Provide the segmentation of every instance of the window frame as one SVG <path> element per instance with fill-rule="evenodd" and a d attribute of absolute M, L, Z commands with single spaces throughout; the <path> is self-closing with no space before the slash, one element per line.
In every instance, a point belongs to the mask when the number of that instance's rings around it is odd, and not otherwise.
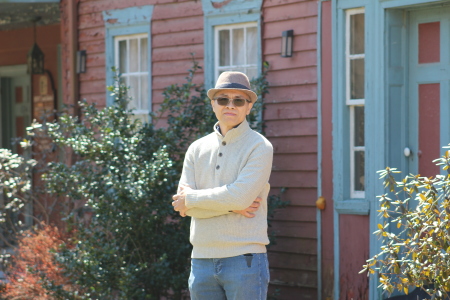
<path fill-rule="evenodd" d="M 350 166 L 350 199 L 365 199 L 365 191 L 355 190 L 355 163 L 356 165 L 355 158 L 356 152 L 365 152 L 365 141 L 363 146 L 355 146 L 355 107 L 365 107 L 365 94 L 363 99 L 351 99 L 351 61 L 355 59 L 364 59 L 365 63 L 365 49 L 363 54 L 350 54 L 351 40 L 351 16 L 363 13 L 365 18 L 365 10 L 364 6 L 359 8 L 345 9 L 345 63 L 346 73 L 345 80 L 346 96 L 345 98 L 347 107 L 349 108 L 349 144 Z M 365 39 L 366 34 L 364 34 Z"/>
<path fill-rule="evenodd" d="M 354 163 L 354 156 L 355 150 L 362 150 L 354 145 L 354 135 L 355 131 L 354 122 L 354 108 L 350 107 L 361 106 L 365 106 L 368 92 L 367 85 L 368 78 L 366 64 L 364 72 L 365 75 L 364 86 L 365 99 L 352 99 L 350 102 L 350 62 L 349 55 L 350 39 L 348 34 L 350 30 L 350 15 L 365 12 L 365 27 L 364 34 L 365 50 L 364 57 L 365 59 L 368 51 L 367 27 L 367 16 L 365 7 L 367 3 L 358 3 L 358 1 L 351 1 L 337 8 L 337 24 L 335 33 L 333 57 L 336 62 L 336 67 L 333 72 L 333 146 L 333 189 L 334 207 L 338 214 L 368 215 L 370 210 L 370 202 L 367 198 L 368 169 L 367 164 L 368 160 L 366 150 L 365 153 L 365 166 L 364 170 L 365 186 L 365 191 L 354 191 Z M 366 137 L 367 135 L 367 121 L 365 116 L 364 127 Z M 364 143 L 364 151 L 367 146 L 367 137 Z"/>
<path fill-rule="evenodd" d="M 139 59 L 141 58 L 141 51 L 140 42 L 142 38 L 147 38 L 147 51 L 149 44 L 148 35 L 144 33 L 139 35 L 139 34 L 122 35 L 114 36 L 114 65 L 119 67 L 120 63 L 119 42 L 122 41 L 127 41 L 127 50 L 129 50 L 129 41 L 134 38 L 137 38 L 139 42 L 138 53 Z M 141 72 L 143 71 L 137 72 L 124 72 L 119 69 L 120 74 L 125 77 L 132 76 L 140 76 L 145 75 L 149 76 L 150 74 L 148 67 L 146 72 Z M 142 115 L 150 113 L 150 107 L 146 110 L 142 109 L 142 101 L 145 99 L 139 99 L 139 109 L 133 109 L 133 113 L 137 115 Z M 130 55 L 127 55 L 127 66 L 130 66 Z M 141 82 L 139 79 L 139 89 L 138 94 L 141 95 Z M 147 91 L 150 95 L 151 90 Z M 139 60 L 139 65 L 141 65 Z"/>
<path fill-rule="evenodd" d="M 262 51 L 261 47 L 262 43 L 261 24 L 261 12 L 262 0 L 250 0 L 243 3 L 238 1 L 229 3 L 228 5 L 220 9 L 213 8 L 210 1 L 206 0 L 202 0 L 202 4 L 204 12 L 204 69 L 205 89 L 214 88 L 216 79 L 215 66 L 215 59 L 216 55 L 215 51 L 215 26 L 238 24 L 256 22 L 257 26 L 257 74 L 260 74 L 263 66 L 262 59 Z"/>
<path fill-rule="evenodd" d="M 244 46 L 246 50 L 247 46 L 246 40 L 247 34 L 247 29 L 252 27 L 256 28 L 258 34 L 258 23 L 254 21 L 252 22 L 226 24 L 214 26 L 214 75 L 215 81 L 219 76 L 220 72 L 223 71 L 231 70 L 235 68 L 244 68 L 255 67 L 258 75 L 262 71 L 258 67 L 258 60 L 256 64 L 248 64 L 248 63 L 241 65 L 231 65 L 224 67 L 219 66 L 220 57 L 219 36 L 219 31 L 226 29 L 230 30 L 230 33 L 234 29 L 240 29 L 240 28 L 244 29 L 244 41 L 245 45 Z M 230 57 L 230 62 L 233 62 L 232 51 Z M 232 40 L 234 39 L 230 38 L 231 44 L 230 48 L 233 48 Z M 258 47 L 258 36 L 257 38 L 257 49 Z M 250 80 L 253 78 L 249 78 Z"/>
<path fill-rule="evenodd" d="M 105 26 L 105 56 L 106 78 L 106 85 L 111 87 L 114 83 L 114 74 L 111 69 L 115 64 L 115 59 L 117 50 L 115 48 L 115 38 L 119 36 L 124 36 L 142 34 L 147 35 L 148 43 L 147 55 L 148 59 L 148 63 L 147 67 L 148 73 L 148 103 L 149 113 L 152 109 L 152 92 L 151 77 L 152 79 L 151 64 L 152 59 L 151 54 L 152 45 L 151 42 L 151 22 L 154 5 L 144 5 L 146 6 L 132 7 L 122 9 L 103 11 L 103 18 Z M 110 92 L 106 90 L 106 105 L 109 106 L 113 105 L 114 99 Z M 151 122 L 150 117 L 149 118 L 148 122 Z"/>

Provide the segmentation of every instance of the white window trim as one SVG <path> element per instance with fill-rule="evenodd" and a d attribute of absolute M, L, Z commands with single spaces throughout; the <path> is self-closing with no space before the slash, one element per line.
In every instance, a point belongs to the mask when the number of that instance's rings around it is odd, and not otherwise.
<path fill-rule="evenodd" d="M 350 16 L 357 14 L 365 13 L 365 8 L 358 8 L 354 9 L 350 9 L 346 10 L 346 20 L 345 49 L 346 71 L 346 105 L 365 105 L 365 99 L 351 99 L 351 92 L 350 69 L 350 61 L 354 59 L 365 58 L 365 54 L 350 54 Z"/>
<path fill-rule="evenodd" d="M 214 71 L 215 79 L 219 78 L 220 71 L 228 71 L 237 68 L 241 68 L 256 67 L 258 70 L 258 64 L 231 65 L 224 67 L 219 66 L 219 48 L 220 50 L 219 43 L 219 36 L 218 31 L 225 29 L 232 30 L 238 28 L 243 28 L 245 29 L 249 27 L 253 27 L 258 28 L 258 22 L 246 22 L 244 23 L 237 23 L 233 24 L 221 25 L 214 26 L 214 58 L 215 56 L 214 63 Z M 247 40 L 247 30 L 244 30 L 244 41 L 248 41 Z M 230 35 L 230 43 L 231 43 L 230 47 L 233 48 L 233 40 Z M 234 61 L 233 60 L 233 54 L 231 51 L 230 56 L 230 62 Z M 244 44 L 245 54 L 247 51 L 247 43 L 245 42 Z"/>
<path fill-rule="evenodd" d="M 349 107 L 350 109 L 350 120 L 349 124 L 350 128 L 350 197 L 354 199 L 360 199 L 365 198 L 365 191 L 359 191 L 355 190 L 355 155 L 356 151 L 365 151 L 365 146 L 355 146 L 355 126 L 354 122 L 355 118 L 355 109 L 354 109 L 356 105 L 353 105 Z"/>
<path fill-rule="evenodd" d="M 130 50 L 129 43 L 130 39 L 139 38 L 139 42 L 141 38 L 147 38 L 147 47 L 150 47 L 149 38 L 147 33 L 137 33 L 139 34 L 121 35 L 114 36 L 114 60 L 115 66 L 119 66 L 119 59 L 120 61 L 119 52 L 119 42 L 125 40 L 126 40 L 127 44 L 127 49 Z M 150 76 L 149 69 L 145 72 L 128 72 L 126 73 L 119 69 L 119 71 L 123 77 L 124 72 L 126 77 L 137 75 L 145 75 Z M 150 113 L 150 109 L 145 110 L 141 109 L 135 109 L 131 111 L 136 115 L 147 115 Z M 141 99 L 139 96 L 139 106 L 142 106 L 142 101 L 146 101 L 148 99 Z M 138 52 L 138 57 L 141 57 L 141 48 L 139 43 Z M 129 55 L 127 55 L 127 65 L 129 68 L 130 64 Z M 141 84 L 143 82 L 139 79 L 139 93 L 142 88 Z M 151 59 L 148 56 L 147 59 Z M 149 93 L 151 92 L 149 88 Z"/>
<path fill-rule="evenodd" d="M 350 198 L 355 199 L 365 199 L 365 191 L 355 191 L 355 155 L 356 151 L 365 151 L 365 146 L 355 146 L 355 106 L 365 106 L 365 99 L 351 99 L 351 87 L 350 64 L 351 60 L 356 59 L 365 58 L 365 54 L 350 54 L 350 37 L 351 33 L 350 28 L 350 18 L 352 15 L 365 13 L 365 8 L 346 9 L 345 53 L 346 75 L 346 105 L 350 108 L 349 119 L 349 139 L 350 143 L 349 147 L 350 163 Z"/>

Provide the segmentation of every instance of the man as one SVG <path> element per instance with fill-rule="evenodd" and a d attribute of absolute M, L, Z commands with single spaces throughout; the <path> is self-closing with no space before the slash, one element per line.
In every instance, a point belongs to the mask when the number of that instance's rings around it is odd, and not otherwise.
<path fill-rule="evenodd" d="M 212 133 L 192 143 L 187 151 L 183 167 L 178 194 L 173 196 L 172 206 L 183 216 L 192 216 L 191 224 L 190 241 L 193 246 L 191 272 L 189 280 L 190 297 L 194 300 L 253 300 L 266 299 L 269 275 L 266 246 L 269 242 L 267 234 L 267 198 L 270 187 L 268 182 L 272 165 L 273 151 L 271 143 L 261 135 L 250 128 L 246 118 L 258 97 L 251 89 L 247 76 L 239 72 L 225 72 L 220 75 L 214 88 L 207 91 L 212 107 L 218 120 Z"/>

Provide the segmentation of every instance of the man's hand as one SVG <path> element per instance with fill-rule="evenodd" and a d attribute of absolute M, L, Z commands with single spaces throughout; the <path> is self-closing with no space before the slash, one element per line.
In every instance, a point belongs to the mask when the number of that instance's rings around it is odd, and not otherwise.
<path fill-rule="evenodd" d="M 188 186 L 180 186 L 177 194 L 172 197 L 173 201 L 172 204 L 174 208 L 174 210 L 179 212 L 181 217 L 185 217 L 186 216 L 186 212 L 188 209 L 186 208 L 185 201 L 186 194 L 189 190 L 193 190 Z"/>
<path fill-rule="evenodd" d="M 255 213 L 258 209 L 262 200 L 262 199 L 263 198 L 257 197 L 249 207 L 243 210 L 233 210 L 234 213 L 237 213 L 242 215 L 248 218 L 252 218 L 255 217 L 254 211 Z"/>

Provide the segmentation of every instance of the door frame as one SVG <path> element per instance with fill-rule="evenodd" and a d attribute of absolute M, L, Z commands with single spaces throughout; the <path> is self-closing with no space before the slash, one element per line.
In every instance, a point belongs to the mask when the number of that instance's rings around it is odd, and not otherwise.
<path fill-rule="evenodd" d="M 0 77 L 10 78 L 22 76 L 26 76 L 27 74 L 27 67 L 26 63 L 21 65 L 4 66 L 0 66 Z M 3 133 L 3 129 L 1 125 L 2 122 L 0 122 L 0 140 L 2 137 Z M 31 78 L 29 78 L 29 84 L 31 87 Z M 2 104 L 0 100 L 0 102 L 0 109 L 1 111 L 1 106 Z M 26 96 L 31 97 L 31 94 Z"/>
<path fill-rule="evenodd" d="M 423 11 L 446 4 L 448 5 L 448 1 L 416 0 L 403 0 L 381 1 L 374 4 L 377 8 L 374 13 L 375 23 L 374 35 L 378 45 L 379 56 L 370 63 L 375 67 L 376 61 L 380 61 L 382 66 L 377 74 L 379 80 L 373 80 L 373 90 L 372 99 L 381 99 L 380 109 L 375 112 L 383 122 L 379 130 L 385 131 L 380 134 L 384 137 L 382 145 L 383 151 L 376 159 L 382 169 L 387 166 L 397 168 L 402 172 L 399 177 L 403 177 L 410 172 L 416 171 L 411 162 L 412 158 L 404 156 L 403 149 L 407 147 L 418 148 L 415 141 L 413 146 L 409 140 L 410 132 L 408 126 L 411 118 L 418 118 L 418 113 L 411 113 L 409 100 L 411 96 L 410 81 L 410 57 L 416 53 L 408 48 L 412 38 L 410 29 L 411 11 Z M 382 242 L 373 233 L 377 228 L 378 223 L 383 224 L 383 219 L 376 213 L 380 206 L 377 200 L 371 203 L 370 224 L 370 257 L 380 252 Z M 378 287 L 378 278 L 373 277 L 369 282 L 369 300 L 382 299 L 381 291 Z M 383 194 L 382 183 L 378 181 L 373 183 L 379 186 L 375 190 L 379 191 L 377 195 Z M 439 138 L 442 144 L 444 134 L 448 136 L 448 130 L 442 130 Z M 415 163 L 417 164 L 417 155 L 413 152 Z M 418 129 L 412 129 L 413 134 Z M 447 104 L 446 111 L 449 109 Z"/>

